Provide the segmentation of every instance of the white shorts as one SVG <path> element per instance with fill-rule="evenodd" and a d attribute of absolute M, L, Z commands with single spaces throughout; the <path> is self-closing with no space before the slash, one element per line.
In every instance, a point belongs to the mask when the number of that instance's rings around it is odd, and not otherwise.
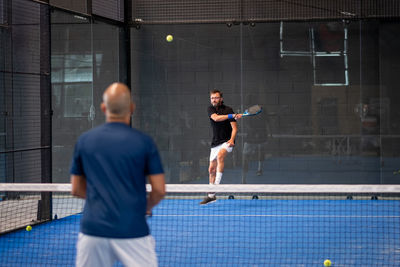
<path fill-rule="evenodd" d="M 79 233 L 77 247 L 76 266 L 83 267 L 83 266 L 88 267 L 108 266 L 112 267 L 117 260 L 121 262 L 124 266 L 135 267 L 147 266 L 156 267 L 158 266 L 155 250 L 155 243 L 154 238 L 150 235 L 139 238 L 109 238 L 86 235 L 82 233 Z"/>
<path fill-rule="evenodd" d="M 222 148 L 226 150 L 228 153 L 232 152 L 233 148 L 231 145 L 230 147 L 228 142 L 226 142 L 224 143 L 219 145 L 215 147 L 211 148 L 210 157 L 210 161 L 214 161 L 217 157 L 219 152 Z"/>

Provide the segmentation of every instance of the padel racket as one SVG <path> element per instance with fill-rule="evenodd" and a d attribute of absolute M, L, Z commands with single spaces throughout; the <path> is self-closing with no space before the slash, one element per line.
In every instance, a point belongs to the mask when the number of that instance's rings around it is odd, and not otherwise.
<path fill-rule="evenodd" d="M 252 106 L 245 110 L 246 111 L 242 114 L 243 118 L 245 116 L 253 116 L 258 114 L 262 112 L 262 107 L 259 105 L 254 105 Z"/>

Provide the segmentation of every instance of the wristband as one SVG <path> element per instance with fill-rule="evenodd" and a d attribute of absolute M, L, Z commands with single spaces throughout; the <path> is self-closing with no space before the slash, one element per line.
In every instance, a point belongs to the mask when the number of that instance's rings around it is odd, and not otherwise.
<path fill-rule="evenodd" d="M 233 114 L 228 114 L 228 119 L 232 119 L 233 118 Z"/>

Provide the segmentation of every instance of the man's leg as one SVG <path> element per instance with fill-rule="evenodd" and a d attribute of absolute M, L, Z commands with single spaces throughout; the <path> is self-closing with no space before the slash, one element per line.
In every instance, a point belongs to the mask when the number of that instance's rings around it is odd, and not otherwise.
<path fill-rule="evenodd" d="M 109 239 L 100 237 L 91 236 L 79 233 L 78 239 L 77 246 L 76 267 L 88 267 L 107 266 L 111 267 L 116 259 L 113 254 L 109 243 Z"/>
<path fill-rule="evenodd" d="M 225 148 L 221 148 L 218 154 L 217 159 L 217 167 L 215 179 L 214 184 L 218 185 L 219 184 L 220 184 L 224 170 L 224 160 L 228 152 L 227 151 Z"/>
<path fill-rule="evenodd" d="M 209 182 L 210 184 L 214 184 L 215 182 L 217 167 L 217 160 L 212 160 L 214 161 L 210 161 L 209 168 Z"/>
<path fill-rule="evenodd" d="M 217 161 L 215 158 L 214 160 L 210 160 L 209 169 L 209 181 L 210 185 L 213 185 L 215 183 L 217 166 Z M 215 193 L 211 192 L 207 194 L 207 195 L 200 203 L 200 205 L 202 205 L 214 202 L 215 201 L 216 201 Z"/>
<path fill-rule="evenodd" d="M 118 258 L 124 266 L 141 267 L 141 266 L 152 267 L 157 267 L 158 265 L 157 258 L 155 250 L 155 242 L 154 238 L 150 235 L 138 238 L 128 238 L 112 239 L 110 243 L 114 251 Z"/>
<path fill-rule="evenodd" d="M 223 144 L 218 152 L 217 159 L 217 165 L 216 178 L 214 184 L 220 184 L 224 170 L 224 160 L 228 153 L 232 152 L 233 148 L 233 147 L 228 144 L 227 142 Z"/>
<path fill-rule="evenodd" d="M 223 143 L 220 147 L 212 148 L 210 155 L 209 176 L 209 183 L 215 185 L 216 185 L 220 184 L 222 177 L 222 176 L 224 169 L 224 159 L 228 153 L 232 151 L 232 147 L 229 147 L 228 143 Z M 210 203 L 216 201 L 215 193 L 214 192 L 212 193 L 208 193 L 207 197 L 201 202 L 200 203 L 201 205 Z"/>

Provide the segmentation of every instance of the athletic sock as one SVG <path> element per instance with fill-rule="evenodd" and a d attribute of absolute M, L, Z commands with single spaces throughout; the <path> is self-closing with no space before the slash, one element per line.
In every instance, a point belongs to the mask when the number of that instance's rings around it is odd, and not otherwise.
<path fill-rule="evenodd" d="M 223 173 L 221 172 L 217 172 L 216 174 L 215 183 L 213 184 L 217 185 L 220 184 L 222 177 Z"/>
<path fill-rule="evenodd" d="M 215 197 L 215 193 L 208 193 L 208 197 L 210 198 L 214 198 Z M 211 185 L 215 185 L 213 183 L 209 183 Z"/>

